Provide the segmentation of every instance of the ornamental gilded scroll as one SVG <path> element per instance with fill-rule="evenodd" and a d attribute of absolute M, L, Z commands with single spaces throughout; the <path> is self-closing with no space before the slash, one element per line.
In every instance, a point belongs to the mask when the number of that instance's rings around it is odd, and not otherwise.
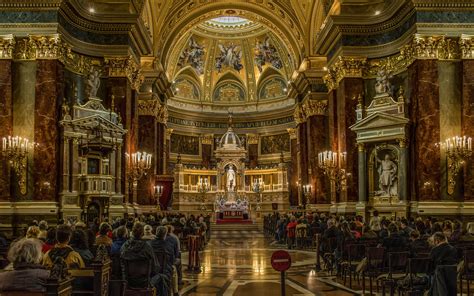
<path fill-rule="evenodd" d="M 161 123 L 166 124 L 168 120 L 168 111 L 166 106 L 161 104 L 159 100 L 155 99 L 151 99 L 153 100 L 139 100 L 137 108 L 138 112 L 139 115 L 146 116 L 151 116 L 155 117 L 156 120 Z"/>

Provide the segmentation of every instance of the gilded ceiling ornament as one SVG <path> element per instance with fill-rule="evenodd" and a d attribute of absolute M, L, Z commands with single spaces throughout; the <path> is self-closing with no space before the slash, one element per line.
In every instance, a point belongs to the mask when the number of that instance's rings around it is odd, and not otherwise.
<path fill-rule="evenodd" d="M 267 63 L 271 64 L 275 68 L 280 70 L 283 66 L 282 61 L 274 45 L 270 41 L 270 37 L 267 36 L 263 42 L 257 40 L 255 51 L 255 63 L 260 73 L 263 71 L 263 66 Z"/>
<path fill-rule="evenodd" d="M 295 108 L 294 115 L 294 119 L 296 123 L 297 124 L 304 123 L 306 121 L 306 117 L 303 109 L 302 106 L 298 105 Z"/>
<path fill-rule="evenodd" d="M 191 67 L 195 69 L 199 76 L 204 73 L 204 55 L 205 57 L 204 47 L 197 42 L 193 36 L 189 40 L 188 45 L 182 52 L 179 57 L 178 62 L 178 67 L 183 67 L 189 64 Z"/>
<path fill-rule="evenodd" d="M 363 77 L 367 71 L 368 63 L 367 58 L 363 57 L 347 57 L 339 56 L 337 60 L 330 68 L 328 74 L 323 77 L 328 89 L 335 89 L 343 78 L 348 77 Z"/>
<path fill-rule="evenodd" d="M 242 52 L 241 47 L 234 44 L 233 42 L 228 45 L 218 44 L 220 51 L 219 55 L 216 57 L 216 61 L 215 66 L 219 74 L 224 66 L 230 67 L 234 69 L 239 72 L 243 69 L 242 61 Z"/>
<path fill-rule="evenodd" d="M 146 116 L 151 116 L 155 117 L 156 120 L 161 123 L 166 124 L 168 120 L 168 111 L 166 106 L 161 104 L 159 100 L 157 99 L 153 99 L 151 100 L 139 100 L 137 108 L 138 112 L 139 115 Z"/>
<path fill-rule="evenodd" d="M 12 59 L 15 46 L 15 40 L 12 34 L 8 35 L 6 35 L 0 36 L 0 59 Z"/>

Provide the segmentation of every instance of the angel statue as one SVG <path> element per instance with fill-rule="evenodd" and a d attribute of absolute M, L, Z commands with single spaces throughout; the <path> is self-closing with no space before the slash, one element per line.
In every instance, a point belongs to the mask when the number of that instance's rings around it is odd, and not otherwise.
<path fill-rule="evenodd" d="M 275 47 L 271 44 L 269 36 L 268 38 L 267 36 L 263 42 L 257 41 L 256 47 L 256 51 L 255 62 L 259 72 L 263 72 L 263 67 L 266 63 L 270 63 L 270 64 L 277 69 L 282 69 L 283 65 L 279 55 Z"/>
<path fill-rule="evenodd" d="M 375 87 L 376 94 L 382 94 L 387 93 L 389 92 L 391 87 L 390 84 L 389 80 L 391 77 L 388 72 L 384 70 L 380 70 L 377 74 L 376 82 Z"/>
<path fill-rule="evenodd" d="M 96 98 L 98 89 L 99 89 L 100 84 L 100 80 L 99 71 L 96 69 L 92 69 L 86 81 L 86 83 L 88 90 L 89 98 Z"/>

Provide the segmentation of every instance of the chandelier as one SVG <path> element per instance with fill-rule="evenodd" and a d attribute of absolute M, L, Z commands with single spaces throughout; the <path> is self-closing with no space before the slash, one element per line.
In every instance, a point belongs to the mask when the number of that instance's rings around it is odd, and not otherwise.
<path fill-rule="evenodd" d="M 209 183 L 207 178 L 204 178 L 200 177 L 198 182 L 197 185 L 197 191 L 202 194 L 201 199 L 201 204 L 200 208 L 202 211 L 206 211 L 207 209 L 205 204 L 206 198 L 205 199 L 205 194 L 210 191 L 210 183 Z"/>
<path fill-rule="evenodd" d="M 134 184 L 145 175 L 147 170 L 151 168 L 152 155 L 148 153 L 144 152 L 138 152 L 130 154 L 126 153 L 126 164 L 127 174 L 130 182 Z"/>
<path fill-rule="evenodd" d="M 342 188 L 345 189 L 347 176 L 346 172 L 344 168 L 346 163 L 347 152 L 339 153 L 331 151 L 325 151 L 318 154 L 318 163 L 319 167 L 323 170 L 324 174 L 328 176 L 331 182 L 334 184 L 336 192 L 340 192 Z"/>
<path fill-rule="evenodd" d="M 464 166 L 467 161 L 471 158 L 472 154 L 472 138 L 464 136 L 456 136 L 446 139 L 443 144 L 441 142 L 441 147 L 445 149 L 447 157 L 448 184 L 448 194 L 453 195 L 456 183 L 456 178 L 459 173 Z"/>
<path fill-rule="evenodd" d="M 14 171 L 18 179 L 18 183 L 20 191 L 23 195 L 27 193 L 27 186 L 26 182 L 27 176 L 27 165 L 28 151 L 34 144 L 27 139 L 17 136 L 13 137 L 9 136 L 2 139 L 2 148 L 1 153 L 3 158 L 10 164 L 10 168 Z"/>
<path fill-rule="evenodd" d="M 253 192 L 255 192 L 257 195 L 257 199 L 256 210 L 260 210 L 261 209 L 262 195 L 264 190 L 264 186 L 265 184 L 262 178 L 259 178 L 254 180 L 252 188 Z"/>

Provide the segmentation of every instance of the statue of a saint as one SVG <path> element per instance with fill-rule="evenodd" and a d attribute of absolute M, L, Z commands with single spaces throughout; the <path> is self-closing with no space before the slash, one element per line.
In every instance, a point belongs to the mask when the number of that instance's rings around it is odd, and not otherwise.
<path fill-rule="evenodd" d="M 235 172 L 233 168 L 233 165 L 230 165 L 228 170 L 227 173 L 227 189 L 229 192 L 233 192 L 235 188 Z"/>
<path fill-rule="evenodd" d="M 393 191 L 392 188 L 396 184 L 397 172 L 397 166 L 394 161 L 391 160 L 389 154 L 385 154 L 384 160 L 380 160 L 375 153 L 376 160 L 380 165 L 378 166 L 379 180 L 379 186 L 381 191 L 388 196 L 391 196 Z"/>

